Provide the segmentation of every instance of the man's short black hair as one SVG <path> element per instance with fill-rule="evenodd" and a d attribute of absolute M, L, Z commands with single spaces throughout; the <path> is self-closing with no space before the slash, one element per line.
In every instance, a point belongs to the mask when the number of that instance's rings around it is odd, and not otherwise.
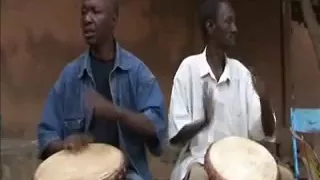
<path fill-rule="evenodd" d="M 217 19 L 217 15 L 219 10 L 220 4 L 222 2 L 230 2 L 227 0 L 202 0 L 200 5 L 199 14 L 199 21 L 201 30 L 203 37 L 206 37 L 207 33 L 206 28 L 206 21 L 210 19 L 212 19 L 214 23 L 215 23 Z"/>

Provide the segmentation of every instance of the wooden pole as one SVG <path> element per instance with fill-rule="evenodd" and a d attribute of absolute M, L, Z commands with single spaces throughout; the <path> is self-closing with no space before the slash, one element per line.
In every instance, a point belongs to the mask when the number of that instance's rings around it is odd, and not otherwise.
<path fill-rule="evenodd" d="M 311 39 L 318 62 L 318 68 L 320 72 L 320 27 L 316 19 L 315 13 L 313 12 L 311 0 L 301 0 L 301 6 L 303 14 L 304 19 L 308 27 L 308 30 L 310 38 Z"/>

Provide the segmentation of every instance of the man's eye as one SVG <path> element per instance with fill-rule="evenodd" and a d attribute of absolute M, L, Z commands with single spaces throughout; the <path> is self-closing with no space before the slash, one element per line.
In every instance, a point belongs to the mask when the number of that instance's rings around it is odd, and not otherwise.
<path fill-rule="evenodd" d="M 94 14 L 98 14 L 102 11 L 95 9 L 94 9 L 93 12 Z"/>
<path fill-rule="evenodd" d="M 229 24 L 232 24 L 233 21 L 231 19 L 227 19 L 227 21 L 225 21 Z"/>
<path fill-rule="evenodd" d="M 84 9 L 80 12 L 83 14 L 86 14 L 88 11 Z"/>

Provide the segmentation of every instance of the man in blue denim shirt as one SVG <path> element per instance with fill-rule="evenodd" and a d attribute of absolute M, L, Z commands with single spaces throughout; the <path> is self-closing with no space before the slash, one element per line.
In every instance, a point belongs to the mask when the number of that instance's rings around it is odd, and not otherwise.
<path fill-rule="evenodd" d="M 110 144 L 119 148 L 125 153 L 128 163 L 127 179 L 138 180 L 152 180 L 148 167 L 145 144 L 154 155 L 160 156 L 161 150 L 161 145 L 164 138 L 166 127 L 164 113 L 164 101 L 162 93 L 156 79 L 146 65 L 133 55 L 120 47 L 114 38 L 114 31 L 118 17 L 118 0 L 83 0 L 82 9 L 82 27 L 84 38 L 89 46 L 88 50 L 74 61 L 68 64 L 61 73 L 59 78 L 50 92 L 38 127 L 39 156 L 42 160 L 63 149 L 78 151 L 87 146 L 93 136 L 93 142 Z"/>

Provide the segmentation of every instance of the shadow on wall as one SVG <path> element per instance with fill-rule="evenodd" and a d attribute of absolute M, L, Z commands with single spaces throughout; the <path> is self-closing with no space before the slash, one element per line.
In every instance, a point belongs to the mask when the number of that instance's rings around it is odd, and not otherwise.
<path fill-rule="evenodd" d="M 51 32 L 46 32 L 37 38 L 30 29 L 25 29 L 26 36 L 26 40 L 24 43 L 17 40 L 8 40 L 4 42 L 1 42 L 1 102 L 2 106 L 1 111 L 4 119 L 10 119 L 10 122 L 4 120 L 3 127 L 5 136 L 13 136 L 20 137 L 25 133 L 30 134 L 30 130 L 29 127 L 35 124 L 30 122 L 35 121 L 35 114 L 40 114 L 37 110 L 42 109 L 42 102 L 46 97 L 49 89 L 54 83 L 65 64 L 78 56 L 83 49 L 83 45 L 57 39 Z M 5 127 L 17 125 L 17 128 L 7 128 Z M 21 121 L 21 114 L 24 114 L 24 121 Z M 32 131 L 35 127 L 31 127 Z M 28 130 L 29 132 L 24 132 Z"/>
<path fill-rule="evenodd" d="M 30 100 L 37 98 L 46 96 L 48 89 L 57 78 L 57 77 L 52 74 L 59 74 L 63 66 L 69 61 L 70 61 L 79 55 L 84 46 L 57 39 L 49 32 L 47 32 L 38 38 L 34 37 L 31 30 L 26 29 L 26 36 L 27 40 L 24 45 L 16 41 L 7 41 L 10 42 L 1 46 L 1 81 L 9 91 L 8 94 L 12 95 L 19 101 Z M 19 54 L 25 54 L 24 57 L 19 58 Z M 44 76 L 46 77 L 44 82 Z"/>

